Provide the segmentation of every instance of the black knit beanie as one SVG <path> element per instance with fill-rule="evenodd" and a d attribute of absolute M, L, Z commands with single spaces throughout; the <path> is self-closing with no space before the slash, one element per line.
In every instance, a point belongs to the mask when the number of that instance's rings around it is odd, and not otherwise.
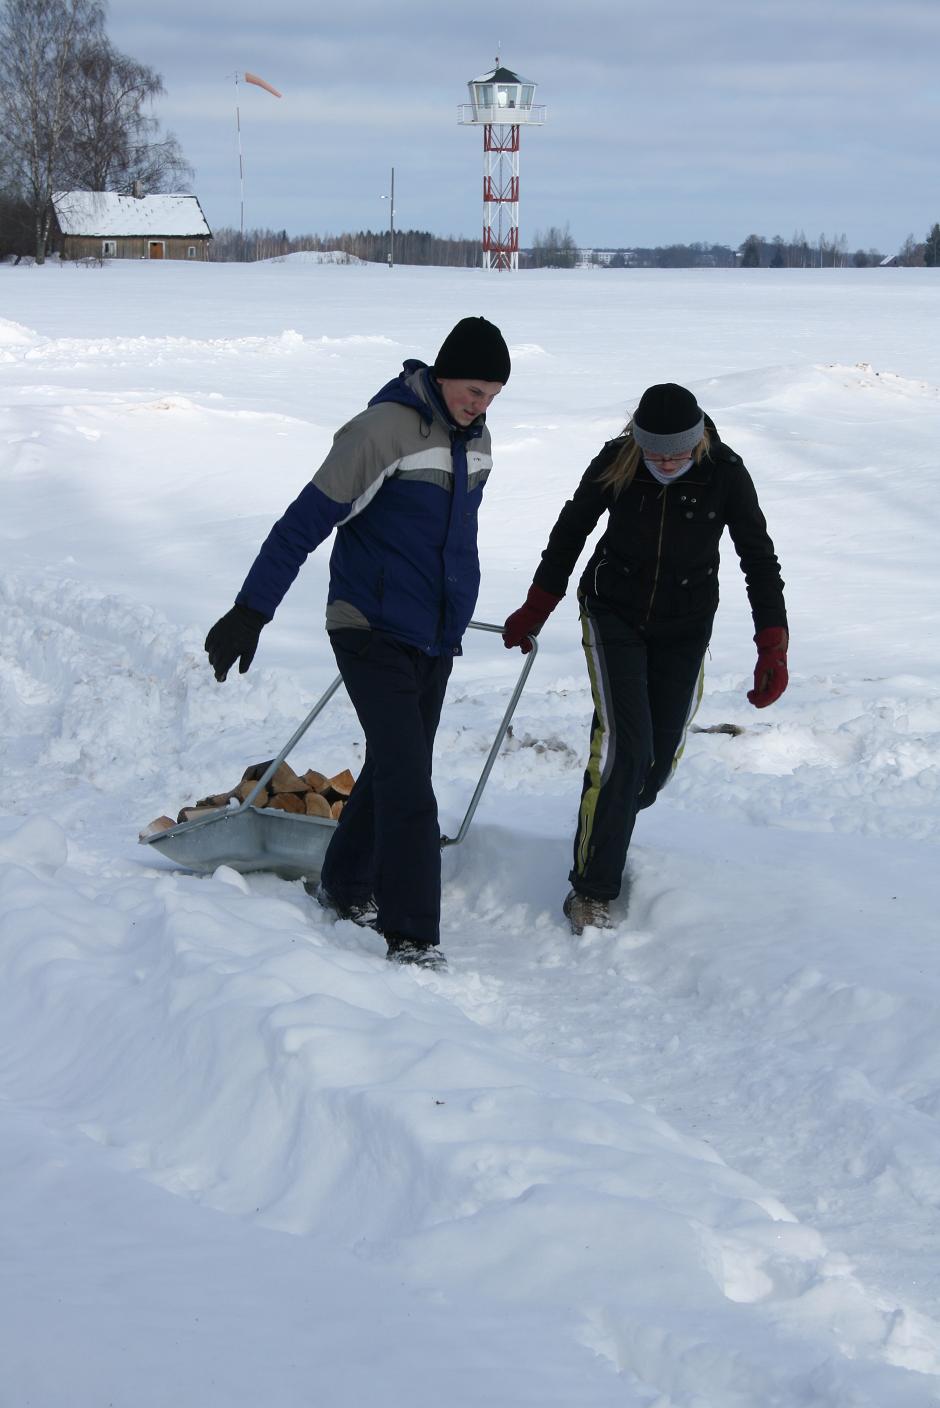
<path fill-rule="evenodd" d="M 445 339 L 436 357 L 432 370 L 437 378 L 476 379 L 504 384 L 509 380 L 511 365 L 508 348 L 499 329 L 482 317 L 467 317 L 458 322 Z"/>
<path fill-rule="evenodd" d="M 652 386 L 645 391 L 634 413 L 632 425 L 634 441 L 643 449 L 655 454 L 674 455 L 691 452 L 704 435 L 704 416 L 693 394 L 677 384 L 666 383 Z"/>

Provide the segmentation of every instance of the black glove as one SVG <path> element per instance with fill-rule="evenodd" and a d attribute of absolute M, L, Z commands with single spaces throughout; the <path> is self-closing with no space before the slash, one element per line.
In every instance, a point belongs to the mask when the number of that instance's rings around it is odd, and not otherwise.
<path fill-rule="evenodd" d="M 254 657 L 262 629 L 271 619 L 255 609 L 241 605 L 234 605 L 209 631 L 204 646 L 218 682 L 224 681 L 232 665 L 239 659 L 239 673 L 246 673 Z"/>

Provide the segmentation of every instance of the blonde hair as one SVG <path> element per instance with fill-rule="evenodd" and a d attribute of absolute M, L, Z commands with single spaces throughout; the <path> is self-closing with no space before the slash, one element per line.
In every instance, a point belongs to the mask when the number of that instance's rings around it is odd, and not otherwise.
<path fill-rule="evenodd" d="M 612 487 L 615 497 L 633 481 L 643 455 L 643 451 L 633 438 L 633 422 L 631 418 L 622 433 L 623 445 L 612 462 L 597 481 L 601 488 Z M 709 432 L 706 426 L 700 440 L 690 453 L 690 457 L 697 466 L 704 456 L 708 454 L 711 442 Z"/>

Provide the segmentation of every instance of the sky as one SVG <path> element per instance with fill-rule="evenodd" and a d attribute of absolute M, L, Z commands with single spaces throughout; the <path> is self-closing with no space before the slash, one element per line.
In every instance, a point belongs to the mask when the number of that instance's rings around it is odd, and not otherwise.
<path fill-rule="evenodd" d="M 737 246 L 749 234 L 846 235 L 849 247 L 894 252 L 911 232 L 920 240 L 940 214 L 936 136 L 940 113 L 940 9 L 935 0 L 784 0 L 668 0 L 655 6 L 632 0 L 542 0 L 537 9 L 513 0 L 491 10 L 409 0 L 395 6 L 368 0 L 315 8 L 300 0 L 271 0 L 265 6 L 167 0 L 159 8 L 113 4 L 107 28 L 114 44 L 162 74 L 167 90 L 156 115 L 179 139 L 196 174 L 194 186 L 212 226 L 239 225 L 240 203 L 234 74 L 256 72 L 284 94 L 280 100 L 255 87 L 239 86 L 247 227 L 285 228 L 292 234 L 387 227 L 390 172 L 395 167 L 396 226 L 474 237 L 482 225 L 482 134 L 456 122 L 468 81 L 492 68 L 497 53 L 504 64 L 537 83 L 536 101 L 547 105 L 546 125 L 522 134 L 520 243 L 530 243 L 536 231 L 565 224 L 582 247 L 646 246 L 700 240 Z"/>

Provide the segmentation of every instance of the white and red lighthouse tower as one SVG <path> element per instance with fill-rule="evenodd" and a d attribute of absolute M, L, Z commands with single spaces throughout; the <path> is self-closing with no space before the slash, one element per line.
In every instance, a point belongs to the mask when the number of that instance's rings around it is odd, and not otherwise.
<path fill-rule="evenodd" d="M 489 269 L 517 269 L 519 242 L 519 155 L 521 126 L 542 125 L 546 119 L 546 106 L 534 104 L 535 84 L 500 65 L 498 56 L 494 70 L 469 82 L 470 103 L 458 105 L 458 122 L 462 125 L 483 126 L 484 152 L 483 214 L 483 267 Z"/>

